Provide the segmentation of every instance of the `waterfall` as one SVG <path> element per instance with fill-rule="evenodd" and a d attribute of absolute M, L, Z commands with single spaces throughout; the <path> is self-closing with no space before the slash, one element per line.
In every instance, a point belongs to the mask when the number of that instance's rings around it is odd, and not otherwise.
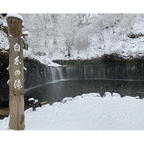
<path fill-rule="evenodd" d="M 58 79 L 64 79 L 62 71 L 62 69 L 58 67 L 57 66 L 56 71 L 57 69 Z"/>
<path fill-rule="evenodd" d="M 87 72 L 86 70 L 86 66 L 84 64 L 84 79 L 86 79 L 86 75 L 87 77 L 86 73 L 87 75 L 86 71 Z"/>
<path fill-rule="evenodd" d="M 51 80 L 54 81 L 56 79 L 56 75 L 55 68 L 51 67 L 50 67 L 51 76 Z"/>
<path fill-rule="evenodd" d="M 50 67 L 51 75 L 51 81 L 53 81 L 63 79 L 63 76 L 62 69 L 58 67 Z"/>

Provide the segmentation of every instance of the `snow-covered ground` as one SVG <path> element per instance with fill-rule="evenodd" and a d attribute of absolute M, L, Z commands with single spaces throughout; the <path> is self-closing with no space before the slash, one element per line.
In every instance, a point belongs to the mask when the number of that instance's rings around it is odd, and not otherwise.
<path fill-rule="evenodd" d="M 128 96 L 121 98 L 119 94 L 115 93 L 111 95 L 108 91 L 103 99 L 98 93 L 94 93 L 84 94 L 80 96 L 78 96 L 74 98 L 64 98 L 62 102 L 57 102 L 52 105 L 47 104 L 39 108 L 38 107 L 36 111 L 32 111 L 32 109 L 31 108 L 25 111 L 25 119 L 26 125 L 25 129 L 28 130 L 84 130 L 137 130 L 144 129 L 144 100 L 140 99 L 136 99 L 135 97 L 130 97 Z M 4 120 L 0 120 L 0 129 L 8 129 L 8 124 L 9 118 L 5 118 Z"/>

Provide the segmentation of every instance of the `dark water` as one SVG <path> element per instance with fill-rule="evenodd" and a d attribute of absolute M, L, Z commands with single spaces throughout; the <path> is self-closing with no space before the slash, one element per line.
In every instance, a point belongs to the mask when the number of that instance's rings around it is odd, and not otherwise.
<path fill-rule="evenodd" d="M 48 101 L 50 104 L 57 101 L 61 101 L 64 97 L 74 97 L 78 95 L 80 95 L 84 93 L 98 92 L 99 93 L 103 96 L 104 92 L 114 92 L 118 93 L 122 96 L 140 96 L 142 99 L 144 96 L 144 81 L 138 81 L 120 80 L 89 80 L 91 79 L 83 80 L 78 80 L 74 79 L 76 80 L 63 80 L 55 82 L 48 83 L 44 85 L 31 89 L 27 90 L 25 93 L 25 97 L 33 97 L 39 99 L 40 102 L 44 101 Z"/>
<path fill-rule="evenodd" d="M 88 93 L 97 92 L 101 94 L 101 96 L 103 96 L 105 92 L 113 92 L 118 93 L 122 96 L 140 96 L 140 98 L 143 98 L 144 96 L 144 81 L 140 81 L 120 80 L 108 80 L 88 79 L 75 79 L 69 80 L 71 79 L 67 80 L 60 80 L 41 85 L 42 86 L 37 86 L 34 88 L 26 89 L 25 92 L 25 100 L 26 100 L 31 97 L 33 97 L 39 100 L 39 102 L 43 102 L 45 101 L 51 104 L 55 102 L 61 101 L 63 98 L 68 97 L 74 97 L 78 95 L 80 95 L 84 93 Z M 0 108 L 0 120 L 8 115 L 8 108 Z"/>

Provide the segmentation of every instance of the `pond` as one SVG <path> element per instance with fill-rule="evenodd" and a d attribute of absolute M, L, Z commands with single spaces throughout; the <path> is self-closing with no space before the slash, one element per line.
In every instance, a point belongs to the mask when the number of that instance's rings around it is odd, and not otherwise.
<path fill-rule="evenodd" d="M 120 80 L 107 80 L 89 79 L 69 79 L 65 80 L 60 80 L 53 82 L 48 82 L 47 84 L 28 89 L 25 92 L 25 97 L 28 98 L 33 97 L 39 100 L 40 102 L 45 101 L 46 101 L 51 104 L 55 102 L 61 101 L 63 98 L 68 97 L 74 97 L 78 95 L 80 95 L 84 93 L 89 93 L 96 92 L 101 94 L 101 96 L 103 96 L 105 92 L 113 92 L 118 93 L 122 96 L 140 96 L 140 98 L 143 98 L 144 96 L 144 91 L 143 87 L 144 85 L 144 81 L 140 81 Z"/>

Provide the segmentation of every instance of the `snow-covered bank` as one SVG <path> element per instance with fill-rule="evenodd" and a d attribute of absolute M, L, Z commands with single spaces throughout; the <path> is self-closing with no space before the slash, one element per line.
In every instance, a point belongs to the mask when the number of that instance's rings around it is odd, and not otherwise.
<path fill-rule="evenodd" d="M 44 129 L 49 130 L 60 130 L 58 129 L 65 130 L 74 130 L 72 129 L 79 130 L 122 130 L 120 129 L 127 130 L 137 130 L 144 129 L 144 110 L 143 112 L 144 106 L 144 100 L 133 98 L 135 97 L 129 97 L 127 96 L 123 98 L 120 97 L 120 95 L 115 93 L 111 95 L 109 92 L 105 93 L 105 97 L 103 98 L 97 93 L 84 94 L 80 96 L 78 96 L 74 98 L 65 98 L 61 103 L 59 102 L 55 103 L 52 105 L 46 105 L 41 108 L 37 108 L 37 111 L 33 112 L 31 108 L 25 111 L 26 125 L 26 130 L 31 130 L 33 129 L 40 130 Z M 4 120 L 0 120 L 0 129 L 8 129 L 8 123 L 9 119 L 5 118 Z"/>

